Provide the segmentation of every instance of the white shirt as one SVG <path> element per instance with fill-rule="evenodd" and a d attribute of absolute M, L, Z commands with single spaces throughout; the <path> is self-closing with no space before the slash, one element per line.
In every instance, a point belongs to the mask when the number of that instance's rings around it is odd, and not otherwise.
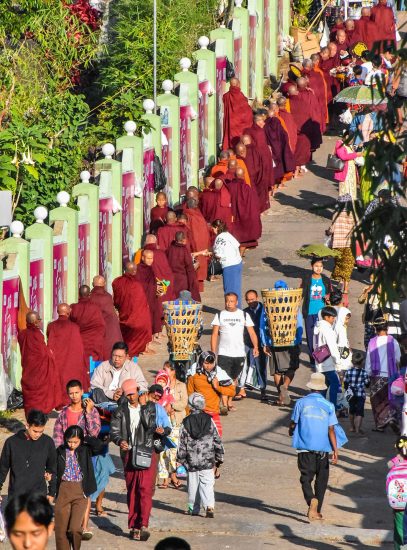
<path fill-rule="evenodd" d="M 249 315 L 244 313 L 241 309 L 237 309 L 233 313 L 223 309 L 219 314 L 216 314 L 214 319 L 211 324 L 213 326 L 219 326 L 219 334 L 218 355 L 222 355 L 230 357 L 246 357 L 245 348 L 243 336 L 245 327 L 253 327 L 254 323 Z"/>
<path fill-rule="evenodd" d="M 115 391 L 119 386 L 119 382 L 121 371 L 121 369 L 113 369 L 113 375 L 112 380 L 108 388 L 108 390 L 110 390 Z"/>
<path fill-rule="evenodd" d="M 389 376 L 387 356 L 387 335 L 383 336 L 379 336 L 377 339 L 377 348 L 379 355 L 380 367 L 380 371 L 379 376 L 387 377 Z M 394 354 L 396 363 L 399 363 L 401 355 L 399 345 L 397 340 L 393 339 L 394 347 Z M 365 369 L 367 374 L 370 376 L 372 375 L 371 363 L 370 358 L 370 354 L 368 351 L 366 358 Z"/>
<path fill-rule="evenodd" d="M 228 232 L 222 232 L 216 237 L 213 248 L 213 252 L 220 260 L 222 268 L 228 267 L 240 264 L 242 260 L 239 249 L 240 243 Z"/>
<path fill-rule="evenodd" d="M 140 406 L 135 407 L 130 405 L 129 404 L 128 410 L 129 408 L 130 420 L 130 433 L 132 444 L 133 444 L 135 437 L 135 433 L 138 427 L 140 420 Z"/>
<path fill-rule="evenodd" d="M 370 71 L 372 70 L 373 66 L 372 62 L 368 61 L 361 65 L 362 69 L 362 73 L 360 76 L 360 78 L 364 80 L 367 76 Z"/>

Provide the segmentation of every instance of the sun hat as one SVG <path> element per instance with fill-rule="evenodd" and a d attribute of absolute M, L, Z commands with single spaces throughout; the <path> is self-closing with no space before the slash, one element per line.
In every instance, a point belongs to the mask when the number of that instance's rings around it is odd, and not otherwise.
<path fill-rule="evenodd" d="M 322 391 L 327 389 L 327 386 L 325 382 L 325 376 L 321 373 L 316 372 L 318 373 L 315 373 L 311 374 L 310 381 L 305 385 L 310 389 L 318 391 Z"/>

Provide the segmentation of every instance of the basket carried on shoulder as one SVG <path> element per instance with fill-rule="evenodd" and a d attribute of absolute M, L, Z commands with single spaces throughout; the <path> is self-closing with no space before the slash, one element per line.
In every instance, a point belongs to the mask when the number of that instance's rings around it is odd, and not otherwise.
<path fill-rule="evenodd" d="M 170 301 L 168 302 L 163 302 L 164 321 L 171 350 L 172 358 L 176 360 L 189 360 L 195 348 L 198 332 L 201 324 L 202 314 L 202 304 L 198 303 L 181 302 L 177 303 Z"/>
<path fill-rule="evenodd" d="M 297 317 L 298 311 L 301 305 L 302 297 L 302 288 L 298 289 L 263 289 L 261 292 L 270 330 L 271 338 L 273 343 L 273 347 L 281 347 L 294 345 L 296 336 L 297 322 Z"/>

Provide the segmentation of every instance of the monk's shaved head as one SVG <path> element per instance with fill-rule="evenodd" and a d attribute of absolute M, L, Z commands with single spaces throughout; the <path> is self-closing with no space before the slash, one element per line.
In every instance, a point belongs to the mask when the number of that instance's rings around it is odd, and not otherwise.
<path fill-rule="evenodd" d="M 261 128 L 263 128 L 265 124 L 264 114 L 258 113 L 256 114 L 255 114 L 253 119 L 255 124 Z"/>
<path fill-rule="evenodd" d="M 325 47 L 321 49 L 320 54 L 322 60 L 327 60 L 329 57 L 329 51 L 328 47 Z"/>
<path fill-rule="evenodd" d="M 284 96 L 281 96 L 281 97 L 277 99 L 277 104 L 279 107 L 280 108 L 284 108 L 286 105 L 287 100 L 286 99 Z"/>
<path fill-rule="evenodd" d="M 246 134 L 245 134 L 241 136 L 241 141 L 244 145 L 248 145 L 252 144 L 252 139 L 250 135 Z"/>
<path fill-rule="evenodd" d="M 214 177 L 210 176 L 208 176 L 204 178 L 204 186 L 206 189 L 210 187 L 211 183 L 214 181 Z"/>
<path fill-rule="evenodd" d="M 39 315 L 37 312 L 33 311 L 29 311 L 26 315 L 26 323 L 30 325 L 37 325 L 37 324 L 39 321 Z"/>
<path fill-rule="evenodd" d="M 290 85 L 288 88 L 287 92 L 289 96 L 298 95 L 298 90 L 296 86 L 294 85 Z"/>
<path fill-rule="evenodd" d="M 177 219 L 176 213 L 173 211 L 168 211 L 166 215 L 166 220 L 167 224 L 174 224 L 176 221 L 176 217 Z"/>
<path fill-rule="evenodd" d="M 235 151 L 236 149 L 236 154 L 242 157 L 245 157 L 246 155 L 246 147 L 243 143 L 239 142 L 236 146 Z"/>
<path fill-rule="evenodd" d="M 303 68 L 306 69 L 311 69 L 312 67 L 312 60 L 310 59 L 304 59 L 302 63 Z"/>
<path fill-rule="evenodd" d="M 238 165 L 238 164 L 236 159 L 233 159 L 228 162 L 228 169 L 231 171 L 235 171 Z"/>
<path fill-rule="evenodd" d="M 334 42 L 330 42 L 328 45 L 329 55 L 331 58 L 335 56 L 337 53 L 337 46 Z"/>
<path fill-rule="evenodd" d="M 192 186 L 187 189 L 186 196 L 187 199 L 191 199 L 190 198 L 198 200 L 199 196 L 199 189 L 194 186 Z"/>
<path fill-rule="evenodd" d="M 319 54 L 312 54 L 310 59 L 313 64 L 314 65 L 318 65 L 320 60 Z"/>
<path fill-rule="evenodd" d="M 216 178 L 218 179 L 215 179 L 214 183 L 215 189 L 220 190 L 223 186 L 223 182 L 220 178 Z"/>
<path fill-rule="evenodd" d="M 186 241 L 186 237 L 184 232 L 182 231 L 177 231 L 175 235 L 175 241 L 182 244 Z"/>
<path fill-rule="evenodd" d="M 180 212 L 177 217 L 178 221 L 184 223 L 186 223 L 188 221 L 188 217 L 187 216 L 184 212 Z"/>
<path fill-rule="evenodd" d="M 154 258 L 154 252 L 151 250 L 143 250 L 142 257 L 142 261 L 145 265 L 150 266 L 153 264 Z"/>
<path fill-rule="evenodd" d="M 164 192 L 161 191 L 156 194 L 156 199 L 163 198 L 166 200 L 167 200 L 167 196 L 165 192 Z"/>
<path fill-rule="evenodd" d="M 131 275 L 136 275 L 137 269 L 137 265 L 133 262 L 127 262 L 125 265 L 125 273 Z"/>
<path fill-rule="evenodd" d="M 99 275 L 98 275 L 94 277 L 92 283 L 94 288 L 95 287 L 104 287 L 105 285 L 105 279 L 103 276 Z"/>
<path fill-rule="evenodd" d="M 346 30 L 354 30 L 355 27 L 354 20 L 350 19 L 347 19 L 345 22 L 345 26 Z"/>
<path fill-rule="evenodd" d="M 157 237 L 153 234 L 147 234 L 145 240 L 145 245 L 151 244 L 155 244 L 157 241 Z"/>
<path fill-rule="evenodd" d="M 69 317 L 71 310 L 70 306 L 69 305 L 65 303 L 62 303 L 57 306 L 57 312 L 59 316 L 65 316 Z"/>
<path fill-rule="evenodd" d="M 198 206 L 198 201 L 194 198 L 188 198 L 186 204 L 188 209 L 196 209 Z"/>
<path fill-rule="evenodd" d="M 371 12 L 370 8 L 366 7 L 363 7 L 361 11 L 361 16 L 366 16 L 370 17 Z"/>
<path fill-rule="evenodd" d="M 230 81 L 230 86 L 239 87 L 240 89 L 240 81 L 235 77 L 233 77 Z"/>
<path fill-rule="evenodd" d="M 223 152 L 222 150 L 219 156 L 220 161 L 221 160 L 225 160 L 229 159 L 230 156 L 229 151 L 225 150 Z"/>
<path fill-rule="evenodd" d="M 79 289 L 79 295 L 81 298 L 85 298 L 89 296 L 91 291 L 90 287 L 87 285 L 81 285 Z"/>
<path fill-rule="evenodd" d="M 297 86 L 299 90 L 305 89 L 307 86 L 307 82 L 305 78 L 303 77 L 301 77 L 297 79 Z"/>
<path fill-rule="evenodd" d="M 244 179 L 244 170 L 242 168 L 238 167 L 236 170 L 235 174 L 236 178 L 240 179 Z"/>

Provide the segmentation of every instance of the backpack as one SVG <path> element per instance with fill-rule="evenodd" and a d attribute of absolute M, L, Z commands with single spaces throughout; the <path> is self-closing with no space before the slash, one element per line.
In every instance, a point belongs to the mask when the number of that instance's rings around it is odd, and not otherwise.
<path fill-rule="evenodd" d="M 403 462 L 392 467 L 387 475 L 386 482 L 386 490 L 389 506 L 396 511 L 401 511 L 406 508 L 407 500 L 407 462 L 403 460 Z"/>

